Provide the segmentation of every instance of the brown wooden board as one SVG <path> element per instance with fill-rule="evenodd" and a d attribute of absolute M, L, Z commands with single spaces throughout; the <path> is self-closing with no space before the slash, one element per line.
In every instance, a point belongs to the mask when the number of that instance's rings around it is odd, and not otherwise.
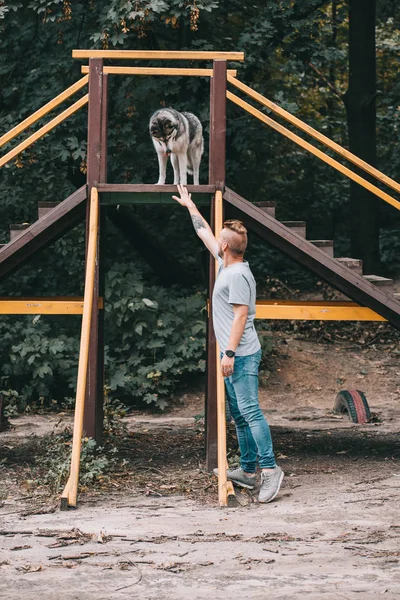
<path fill-rule="evenodd" d="M 112 192 L 127 193 L 131 192 L 136 193 L 165 193 L 176 194 L 177 190 L 177 185 L 137 184 L 121 184 L 113 183 L 111 184 L 101 183 L 97 186 L 99 193 L 107 192 L 111 193 Z M 190 193 L 200 193 L 211 194 L 215 192 L 215 185 L 188 185 L 187 188 Z"/>
<path fill-rule="evenodd" d="M 99 261 L 100 235 L 97 236 L 96 260 L 92 306 L 92 313 L 90 323 L 90 338 L 84 410 L 83 428 L 87 436 L 93 438 L 100 444 L 103 436 L 102 410 L 103 404 L 103 388 L 99 389 L 100 378 L 99 373 L 99 320 L 98 300 L 99 296 Z M 88 195 L 94 187 L 97 187 L 105 173 L 105 163 L 102 154 L 103 149 L 102 142 L 102 135 L 104 131 L 103 108 L 104 96 L 103 89 L 104 79 L 102 58 L 90 58 L 89 63 L 89 90 L 88 123 L 87 177 Z M 86 241 L 88 247 L 90 215 L 90 203 L 88 203 L 86 221 Z"/>
<path fill-rule="evenodd" d="M 388 295 L 359 275 L 351 271 L 308 241 L 291 231 L 282 224 L 228 188 L 225 189 L 224 198 L 232 207 L 230 211 L 233 216 L 241 219 L 247 226 L 261 237 L 307 268 L 311 270 L 334 287 L 359 304 L 370 308 L 387 319 L 394 326 L 400 330 L 400 303 L 392 296 Z"/>
<path fill-rule="evenodd" d="M 210 140 L 209 163 L 209 183 L 215 185 L 214 189 L 224 190 L 225 181 L 226 124 L 226 61 L 215 60 L 213 68 L 214 72 L 210 89 Z M 210 255 L 208 296 L 210 300 L 210 308 L 207 331 L 207 379 L 205 417 L 206 451 L 206 467 L 210 471 L 217 466 L 218 462 L 217 396 L 216 341 L 212 321 L 212 296 L 215 280 L 215 257 Z M 215 200 L 213 196 L 211 207 L 211 226 L 214 231 L 215 215 Z"/>
<path fill-rule="evenodd" d="M 86 185 L 79 189 L 36 222 L 26 229 L 14 240 L 0 249 L 0 281 L 4 279 L 23 265 L 28 261 L 40 250 L 54 242 L 72 228 L 84 218 L 87 195 L 87 190 Z"/>

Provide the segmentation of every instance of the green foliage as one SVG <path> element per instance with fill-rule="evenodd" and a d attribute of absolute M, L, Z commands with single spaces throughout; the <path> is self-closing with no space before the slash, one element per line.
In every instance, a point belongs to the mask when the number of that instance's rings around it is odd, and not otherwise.
<path fill-rule="evenodd" d="M 191 374 L 203 372 L 205 368 L 205 296 L 201 292 L 182 297 L 182 290 L 146 285 L 141 272 L 129 265 L 114 264 L 107 274 L 106 297 L 107 348 L 106 366 L 109 379 L 110 394 L 143 401 L 164 409 L 178 382 Z"/>
<path fill-rule="evenodd" d="M 8 0 L 0 3 L 0 136 L 79 79 L 81 62 L 71 59 L 72 48 L 244 50 L 246 62 L 235 65 L 239 78 L 342 145 L 348 146 L 345 111 L 342 96 L 347 87 L 348 4 L 339 0 L 259 0 L 249 3 L 238 0 L 76 0 Z M 111 397 L 163 407 L 180 381 L 204 370 L 205 295 L 194 290 L 164 289 L 155 285 L 156 278 L 146 270 L 140 257 L 113 238 L 107 249 L 108 271 L 106 289 L 107 382 Z M 348 182 L 335 171 L 229 103 L 227 142 L 227 177 L 228 185 L 251 200 L 276 200 L 279 220 L 306 220 L 308 239 L 338 239 L 344 254 L 348 251 Z M 42 408 L 72 404 L 76 375 L 79 340 L 79 319 L 69 317 L 0 317 L 0 387 L 19 395 L 10 396 L 9 406 Z M 209 82 L 204 78 L 114 77 L 109 78 L 109 182 L 155 182 L 158 168 L 147 130 L 149 115 L 162 105 L 196 112 L 203 123 L 207 142 L 209 120 Z M 61 201 L 86 181 L 87 112 L 83 109 L 0 170 L 0 243 L 7 242 L 9 223 L 32 222 L 37 218 L 37 201 Z M 400 169 L 398 96 L 399 6 L 393 1 L 377 1 L 378 136 L 379 168 L 395 179 Z M 81 295 L 83 285 L 84 229 L 81 225 L 1 284 L 1 295 Z M 150 237 L 154 232 L 176 252 L 180 252 L 199 274 L 198 290 L 204 287 L 196 260 L 201 252 L 199 243 L 178 209 L 142 210 Z M 251 235 L 249 260 L 264 292 L 272 275 L 294 287 L 315 286 L 315 278 Z M 397 229 L 400 220 L 391 207 L 382 207 L 382 254 L 385 267 L 392 273 L 398 272 Z M 33 126 L 24 135 L 4 147 L 5 153 L 47 121 L 47 117 Z M 207 143 L 200 179 L 207 181 Z M 59 109 L 70 105 L 87 91 L 82 90 Z"/>

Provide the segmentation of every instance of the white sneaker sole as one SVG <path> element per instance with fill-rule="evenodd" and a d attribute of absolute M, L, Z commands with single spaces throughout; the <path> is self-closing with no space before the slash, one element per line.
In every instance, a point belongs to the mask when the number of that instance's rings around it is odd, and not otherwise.
<path fill-rule="evenodd" d="M 279 493 L 280 489 L 284 477 L 284 473 L 282 470 L 280 477 L 278 485 L 276 490 L 274 494 L 270 499 L 266 500 L 259 500 L 259 503 L 268 503 L 272 501 L 277 495 Z"/>

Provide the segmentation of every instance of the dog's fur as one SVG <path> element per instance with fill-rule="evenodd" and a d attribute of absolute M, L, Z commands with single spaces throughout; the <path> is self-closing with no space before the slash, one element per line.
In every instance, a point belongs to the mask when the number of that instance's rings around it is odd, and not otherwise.
<path fill-rule="evenodd" d="M 170 108 L 164 108 L 157 111 L 150 117 L 149 130 L 158 158 L 159 168 L 159 178 L 157 184 L 165 184 L 168 156 L 170 156 L 174 171 L 174 184 L 187 185 L 187 173 L 193 174 L 193 181 L 194 185 L 199 185 L 199 170 L 204 143 L 203 144 L 202 126 L 198 118 L 190 112 L 179 112 Z"/>

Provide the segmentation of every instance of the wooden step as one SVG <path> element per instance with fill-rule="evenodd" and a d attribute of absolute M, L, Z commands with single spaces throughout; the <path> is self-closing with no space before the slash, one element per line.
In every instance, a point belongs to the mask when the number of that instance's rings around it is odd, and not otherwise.
<path fill-rule="evenodd" d="M 333 258 L 334 254 L 333 240 L 310 240 L 310 243 L 322 250 L 322 251 L 328 255 Z"/>
<path fill-rule="evenodd" d="M 336 259 L 339 262 L 356 273 L 360 275 L 362 275 L 363 269 L 363 265 L 362 260 L 348 257 L 341 257 Z"/>
<path fill-rule="evenodd" d="M 261 209 L 269 215 L 275 218 L 276 204 L 276 202 L 272 201 L 263 201 L 259 202 L 254 202 L 253 205 Z"/>
<path fill-rule="evenodd" d="M 394 294 L 393 293 L 393 280 L 391 279 L 375 275 L 365 275 L 362 277 L 368 281 L 379 288 L 386 293 Z"/>
<path fill-rule="evenodd" d="M 10 237 L 10 241 L 12 241 L 17 237 L 26 229 L 31 225 L 28 223 L 24 223 L 22 224 L 10 224 L 9 227 Z"/>
<path fill-rule="evenodd" d="M 282 224 L 289 228 L 292 231 L 301 237 L 306 238 L 306 222 L 304 221 L 282 221 Z"/>
<path fill-rule="evenodd" d="M 38 217 L 39 219 L 46 214 L 56 206 L 59 204 L 56 202 L 38 202 Z"/>

